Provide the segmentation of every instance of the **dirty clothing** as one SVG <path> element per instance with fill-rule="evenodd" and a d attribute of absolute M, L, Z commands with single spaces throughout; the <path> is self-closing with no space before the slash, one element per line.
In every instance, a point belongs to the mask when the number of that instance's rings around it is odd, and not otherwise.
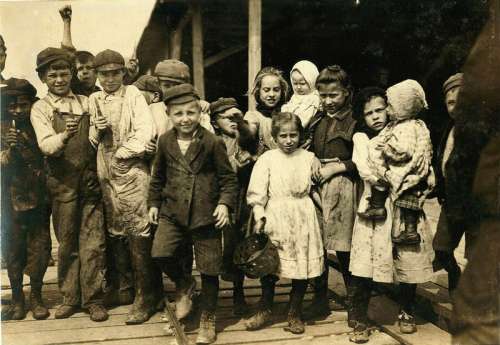
<path fill-rule="evenodd" d="M 404 225 L 398 216 L 400 208 L 395 207 L 392 198 L 387 198 L 385 205 L 387 216 L 386 220 L 373 222 L 356 216 L 353 230 L 349 269 L 354 276 L 369 278 L 376 282 L 389 283 L 395 282 L 414 283 L 422 283 L 428 281 L 433 274 L 431 262 L 432 258 L 431 235 L 429 225 L 424 215 L 421 215 L 417 229 L 422 239 L 421 243 L 417 246 L 406 246 L 400 245 L 395 247 L 398 257 L 394 259 L 393 252 L 392 234 L 399 234 Z M 359 211 L 364 212 L 369 206 L 369 198 L 371 194 L 371 185 L 377 182 L 377 177 L 373 174 L 368 165 L 368 155 L 370 140 L 365 133 L 356 133 L 353 137 L 354 149 L 352 158 L 364 183 L 364 188 L 359 204 Z"/>
<path fill-rule="evenodd" d="M 145 202 L 150 179 L 148 162 L 144 158 L 146 144 L 153 138 L 154 126 L 151 114 L 143 95 L 135 86 L 130 85 L 121 87 L 111 95 L 103 91 L 92 94 L 89 101 L 92 122 L 99 116 L 104 116 L 110 126 L 100 137 L 95 127 L 91 127 L 89 134 L 90 141 L 97 149 L 97 166 L 98 176 L 103 195 L 108 232 L 113 236 L 125 236 L 129 234 L 145 236 L 150 236 L 150 228 L 147 206 Z M 120 154 L 120 158 L 116 158 L 117 153 Z"/>
<path fill-rule="evenodd" d="M 311 176 L 313 163 L 315 158 L 313 153 L 299 149 L 289 155 L 278 149 L 265 152 L 257 161 L 253 170 L 247 194 L 247 202 L 253 209 L 254 218 L 256 221 L 262 218 L 266 218 L 265 232 L 277 247 L 280 259 L 279 276 L 292 279 L 305 279 L 317 277 L 324 271 L 324 253 L 320 227 L 314 204 L 309 194 L 312 186 Z"/>
<path fill-rule="evenodd" d="M 257 135 L 258 145 L 257 154 L 259 155 L 268 150 L 277 148 L 277 145 L 271 133 L 272 121 L 272 116 L 266 116 L 262 113 L 256 110 L 254 111 L 249 111 L 245 114 L 244 119 L 249 125 L 257 130 Z"/>
<path fill-rule="evenodd" d="M 61 97 L 49 93 L 46 97 L 34 104 L 31 113 L 31 119 L 40 149 L 46 156 L 47 184 L 50 196 L 54 230 L 59 243 L 58 260 L 58 280 L 64 304 L 77 306 L 81 304 L 85 307 L 91 304 L 101 304 L 103 299 L 102 288 L 104 281 L 105 259 L 105 234 L 103 208 L 100 189 L 97 177 L 95 152 L 88 138 L 90 121 L 88 114 L 88 102 L 87 97 L 71 94 Z M 78 132 L 65 143 L 62 140 L 62 133 L 65 129 L 65 119 L 69 116 L 76 116 L 80 119 Z"/>
<path fill-rule="evenodd" d="M 312 144 L 311 149 L 320 161 L 337 159 L 346 166 L 347 171 L 334 176 L 320 187 L 320 193 L 322 202 L 323 230 L 323 240 L 325 248 L 328 252 L 338 251 L 349 252 L 351 247 L 351 241 L 356 209 L 356 187 L 357 175 L 356 168 L 351 159 L 353 147 L 352 139 L 356 122 L 353 118 L 351 108 L 347 107 L 333 116 L 323 113 L 317 113 L 311 121 Z"/>
<path fill-rule="evenodd" d="M 12 286 L 22 284 L 23 272 L 30 276 L 31 282 L 37 287 L 41 286 L 47 267 L 51 248 L 48 207 L 46 198 L 45 177 L 43 170 L 43 158 L 36 142 L 35 133 L 29 122 L 25 125 L 17 125 L 19 142 L 17 148 L 10 148 L 5 140 L 6 135 L 10 128 L 8 121 L 3 121 L 1 127 L 2 133 L 1 154 L 2 182 L 1 187 L 3 194 L 1 206 L 2 246 L 4 257 L 7 264 L 8 275 Z"/>

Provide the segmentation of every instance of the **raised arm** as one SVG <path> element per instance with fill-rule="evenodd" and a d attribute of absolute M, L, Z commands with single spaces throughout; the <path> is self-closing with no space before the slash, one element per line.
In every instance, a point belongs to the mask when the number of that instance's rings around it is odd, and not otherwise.
<path fill-rule="evenodd" d="M 68 50 L 73 52 L 77 50 L 76 49 L 73 44 L 72 41 L 71 32 L 71 28 L 72 12 L 71 5 L 66 5 L 59 9 L 59 12 L 63 22 L 63 36 L 61 44 L 61 47 Z"/>

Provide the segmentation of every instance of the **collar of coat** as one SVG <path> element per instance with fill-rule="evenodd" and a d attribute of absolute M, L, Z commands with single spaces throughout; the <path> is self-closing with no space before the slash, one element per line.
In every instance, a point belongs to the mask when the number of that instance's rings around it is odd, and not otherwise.
<path fill-rule="evenodd" d="M 208 131 L 199 125 L 184 156 L 180 149 L 177 139 L 177 132 L 175 128 L 167 132 L 165 140 L 166 140 L 166 147 L 168 155 L 190 172 L 196 172 L 198 164 L 194 164 L 195 160 L 199 157 L 202 152 L 203 144 L 203 140 L 206 135 Z"/>
<path fill-rule="evenodd" d="M 336 138 L 340 138 L 347 141 L 351 141 L 355 130 L 356 125 L 356 121 L 352 115 L 352 109 L 349 107 L 342 111 L 335 114 L 336 115 L 332 118 L 332 122 L 327 131 L 326 136 L 326 142 L 327 142 Z M 317 112 L 311 121 L 310 126 L 310 131 L 314 132 L 314 128 L 318 126 L 321 121 L 325 118 L 329 118 L 325 111 L 321 111 Z"/>

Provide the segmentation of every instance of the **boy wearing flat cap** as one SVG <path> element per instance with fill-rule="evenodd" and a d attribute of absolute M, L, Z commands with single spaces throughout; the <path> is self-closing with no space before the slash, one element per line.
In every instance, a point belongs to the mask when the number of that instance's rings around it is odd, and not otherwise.
<path fill-rule="evenodd" d="M 161 101 L 161 92 L 158 80 L 156 77 L 149 75 L 142 75 L 132 84 L 137 87 L 141 92 L 146 100 L 147 104 L 150 105 Z"/>
<path fill-rule="evenodd" d="M 230 163 L 237 176 L 240 189 L 237 202 L 236 208 L 232 214 L 233 224 L 225 228 L 223 232 L 224 240 L 224 248 L 223 252 L 224 266 L 224 272 L 222 279 L 232 281 L 234 286 L 233 299 L 234 308 L 232 313 L 238 316 L 244 315 L 248 310 L 245 300 L 243 287 L 244 273 L 235 266 L 233 262 L 233 257 L 236 246 L 244 237 L 244 233 L 250 214 L 250 209 L 246 203 L 246 193 L 255 159 L 248 151 L 241 149 L 240 142 L 242 136 L 240 125 L 243 121 L 243 113 L 239 109 L 237 101 L 233 98 L 220 98 L 210 104 L 210 112 L 212 119 L 212 124 L 216 133 L 223 141 L 226 147 Z"/>
<path fill-rule="evenodd" d="M 130 304 L 135 289 L 135 299 L 126 319 L 126 324 L 139 324 L 148 320 L 155 312 L 156 301 L 162 297 L 161 271 L 155 269 L 150 254 L 152 239 L 151 227 L 149 223 L 147 207 L 145 203 L 150 179 L 148 162 L 145 157 L 146 144 L 152 140 L 154 133 L 153 120 L 145 98 L 134 85 L 122 85 L 125 74 L 125 63 L 121 54 L 112 50 L 104 50 L 96 55 L 95 62 L 98 78 L 103 90 L 92 94 L 89 99 L 91 117 L 90 140 L 97 151 L 97 172 L 103 194 L 106 222 L 114 263 L 111 271 L 115 272 L 115 286 L 118 290 L 117 304 Z"/>
<path fill-rule="evenodd" d="M 48 94 L 32 106 L 31 113 L 31 122 L 35 131 L 39 147 L 46 157 L 47 169 L 47 185 L 51 199 L 51 206 L 54 229 L 59 242 L 58 257 L 58 278 L 60 291 L 63 295 L 63 303 L 56 312 L 55 318 L 67 318 L 74 314 L 81 305 L 89 310 L 91 321 L 104 321 L 109 317 L 103 305 L 103 290 L 105 263 L 105 237 L 103 207 L 96 169 L 96 153 L 89 140 L 90 118 L 88 112 L 88 97 L 74 94 L 70 88 L 72 73 L 72 61 L 70 56 L 65 50 L 57 48 L 46 48 L 37 55 L 37 71 L 40 78 L 48 87 Z"/>
<path fill-rule="evenodd" d="M 466 242 L 465 257 L 469 257 L 475 239 L 473 234 L 465 231 L 465 226 L 458 229 L 450 229 L 446 218 L 446 214 L 443 209 L 440 214 L 436 231 L 433 241 L 433 247 L 435 251 L 435 255 L 434 266 L 435 270 L 444 268 L 448 273 L 449 289 L 451 294 L 457 287 L 461 272 L 453 253 L 458 246 L 464 234 Z M 438 201 L 442 204 L 446 202 L 445 181 L 446 177 L 444 173 L 446 165 L 454 146 L 454 130 L 455 108 L 459 94 L 463 84 L 463 73 L 456 73 L 448 78 L 443 84 L 443 91 L 446 106 L 450 120 L 441 140 L 437 154 L 436 164 L 435 168 L 436 174 L 436 186 L 435 190 Z"/>
<path fill-rule="evenodd" d="M 197 343 L 211 343 L 215 341 L 215 313 L 219 285 L 218 276 L 222 270 L 222 254 L 221 229 L 230 224 L 229 210 L 234 210 L 238 191 L 237 178 L 231 167 L 223 141 L 200 125 L 201 109 L 199 102 L 199 97 L 191 84 L 180 84 L 165 91 L 164 98 L 174 129 L 160 136 L 148 196 L 149 215 L 151 223 L 158 224 L 151 253 L 162 269 L 176 283 L 176 315 L 179 320 L 185 317 L 190 313 L 191 304 L 186 302 L 185 298 L 194 288 L 194 280 L 183 268 L 178 259 L 178 251 L 182 250 L 185 243 L 194 246 L 197 267 L 201 274 L 202 286 L 202 312 Z"/>
<path fill-rule="evenodd" d="M 2 320 L 19 320 L 25 318 L 25 297 L 23 291 L 23 272 L 29 275 L 31 288 L 30 297 L 30 306 L 34 319 L 46 319 L 50 314 L 43 302 L 41 294 L 44 275 L 46 271 L 50 255 L 51 245 L 45 186 L 45 176 L 43 170 L 43 156 L 38 147 L 34 131 L 29 119 L 31 108 L 36 99 L 36 90 L 27 80 L 12 78 L 6 81 L 6 86 L 0 89 L 2 109 L 2 133 L 1 150 L 2 186 L 3 194 L 1 206 L 2 240 L 5 244 L 8 277 L 12 288 L 12 303 L 2 313 Z"/>

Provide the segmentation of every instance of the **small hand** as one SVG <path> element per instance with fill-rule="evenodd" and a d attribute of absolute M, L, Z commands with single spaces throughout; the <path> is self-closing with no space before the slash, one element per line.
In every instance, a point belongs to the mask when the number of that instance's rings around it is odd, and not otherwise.
<path fill-rule="evenodd" d="M 157 207 L 151 207 L 149 210 L 148 217 L 149 215 L 149 223 L 157 225 L 158 223 L 158 215 L 159 211 Z"/>
<path fill-rule="evenodd" d="M 312 177 L 313 181 L 318 182 L 319 182 L 321 178 L 321 174 L 320 172 L 322 167 L 321 163 L 318 159 L 314 159 L 313 163 L 311 167 Z"/>
<path fill-rule="evenodd" d="M 253 228 L 255 233 L 259 233 L 263 231 L 265 226 L 266 220 L 265 218 L 261 218 L 257 220 L 256 221 Z"/>
<path fill-rule="evenodd" d="M 59 11 L 60 15 L 64 22 L 65 21 L 71 21 L 72 17 L 72 10 L 71 5 L 66 5 L 59 9 Z"/>
<path fill-rule="evenodd" d="M 13 148 L 17 147 L 19 143 L 18 136 L 19 130 L 18 130 L 14 128 L 10 128 L 6 137 L 7 142 L 10 147 Z"/>
<path fill-rule="evenodd" d="M 104 116 L 97 116 L 95 119 L 94 123 L 98 131 L 102 132 L 103 131 L 110 127 L 110 126 L 107 120 Z"/>
<path fill-rule="evenodd" d="M 340 163 L 329 163 L 321 168 L 319 172 L 319 176 L 318 180 L 319 184 L 323 184 L 329 180 L 336 174 L 340 171 Z"/>
<path fill-rule="evenodd" d="M 227 206 L 222 204 L 219 204 L 216 208 L 213 214 L 216 220 L 215 227 L 219 229 L 229 225 L 230 223 L 229 215 L 229 211 Z"/>
<path fill-rule="evenodd" d="M 79 120 L 78 119 L 70 118 L 68 119 L 66 119 L 66 128 L 64 132 L 63 133 L 63 140 L 66 141 L 77 133 L 78 131 Z"/>
<path fill-rule="evenodd" d="M 146 155 L 153 155 L 156 153 L 157 147 L 157 136 L 156 136 L 150 140 L 146 145 L 145 150 Z"/>

